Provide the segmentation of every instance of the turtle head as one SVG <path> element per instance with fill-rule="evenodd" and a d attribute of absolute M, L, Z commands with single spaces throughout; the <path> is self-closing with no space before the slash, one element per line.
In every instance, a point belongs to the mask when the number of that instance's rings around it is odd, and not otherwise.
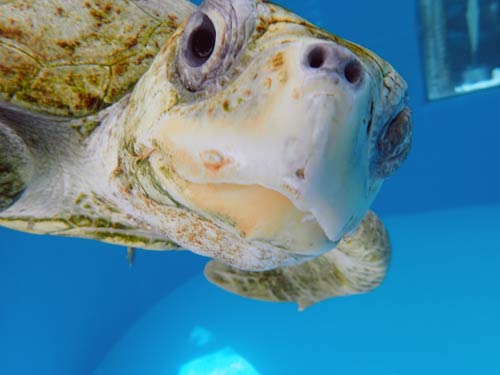
<path fill-rule="evenodd" d="M 315 254 L 329 249 L 347 233 L 353 231 L 363 218 L 384 180 L 398 168 L 407 155 L 411 141 L 410 113 L 407 107 L 406 84 L 390 65 L 368 50 L 327 33 L 280 7 L 263 1 L 247 0 L 207 0 L 187 19 L 162 50 L 149 71 L 137 85 L 132 96 L 127 119 L 127 135 L 136 155 L 147 154 L 150 170 L 158 186 L 183 206 L 251 240 L 264 241 L 296 253 Z"/>

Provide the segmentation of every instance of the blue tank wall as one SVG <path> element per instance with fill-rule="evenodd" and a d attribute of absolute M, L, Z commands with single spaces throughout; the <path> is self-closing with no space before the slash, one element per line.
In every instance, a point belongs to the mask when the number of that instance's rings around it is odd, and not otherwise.
<path fill-rule="evenodd" d="M 17 375 L 35 374 L 40 375 L 89 375 L 109 349 L 128 327 L 162 297 L 169 294 L 178 284 L 202 271 L 204 259 L 187 252 L 176 253 L 144 251 L 137 253 L 134 267 L 130 268 L 127 261 L 125 248 L 105 244 L 94 241 L 31 235 L 0 229 L 0 374 Z"/>
<path fill-rule="evenodd" d="M 129 271 L 123 249 L 88 241 L 33 236 L 0 229 L 0 374 L 87 374 L 97 364 L 120 334 L 155 302 L 193 274 L 200 272 L 204 259 L 190 254 L 170 254 L 140 253 L 135 268 Z M 382 214 L 441 209 L 454 206 L 483 204 L 500 200 L 500 185 L 497 144 L 500 134 L 500 89 L 430 104 L 425 101 L 418 41 L 415 5 L 412 1 L 391 1 L 353 0 L 349 2 L 311 0 L 307 1 L 279 1 L 296 12 L 338 34 L 373 49 L 391 62 L 408 80 L 415 123 L 415 143 L 410 158 L 404 167 L 386 183 L 374 206 Z"/>

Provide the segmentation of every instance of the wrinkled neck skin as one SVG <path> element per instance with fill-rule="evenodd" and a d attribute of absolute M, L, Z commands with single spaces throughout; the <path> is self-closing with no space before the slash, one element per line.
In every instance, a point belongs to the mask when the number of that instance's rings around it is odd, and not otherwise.
<path fill-rule="evenodd" d="M 262 270 L 275 268 L 282 265 L 295 264 L 307 261 L 309 257 L 291 253 L 266 241 L 246 238 L 244 233 L 239 232 L 222 218 L 207 217 L 192 207 L 187 207 L 186 202 L 171 189 L 173 184 L 181 185 L 187 181 L 180 181 L 173 171 L 168 169 L 169 164 L 152 148 L 143 147 L 132 137 L 131 126 L 136 118 L 142 118 L 142 124 L 149 114 L 156 115 L 154 110 L 141 113 L 134 101 L 143 98 L 142 89 L 148 84 L 147 77 L 139 83 L 130 100 L 123 120 L 118 119 L 114 124 L 110 123 L 110 128 L 119 129 L 114 133 L 110 133 L 112 138 L 111 144 L 117 149 L 111 153 L 118 155 L 117 168 L 107 173 L 119 196 L 128 206 L 130 215 L 146 223 L 152 230 L 165 236 L 180 246 L 201 255 L 210 257 L 237 268 L 248 270 Z M 200 193 L 200 199 L 215 199 L 210 194 L 210 190 L 215 187 L 205 186 L 198 192 L 194 190 L 193 194 Z M 235 198 L 238 202 L 254 198 L 250 204 L 260 204 L 255 199 L 259 199 L 250 192 L 248 196 L 240 195 L 241 190 Z M 151 99 L 147 108 L 158 108 L 155 103 Z"/>
<path fill-rule="evenodd" d="M 3 104 L 0 113 L 0 125 L 9 129 L 25 146 L 23 178 L 27 183 L 22 193 L 10 207 L 0 211 L 0 225 L 13 229 L 32 233 L 96 239 L 101 241 L 124 245 L 155 249 L 177 248 L 170 240 L 160 233 L 154 233 L 149 225 L 134 216 L 134 211 L 121 194 L 118 185 L 112 183 L 112 176 L 117 163 L 117 129 L 128 98 L 125 98 L 118 103 L 96 115 L 81 119 L 72 120 L 48 116 L 32 116 L 12 106 Z"/>
<path fill-rule="evenodd" d="M 132 96 L 125 111 L 126 115 L 110 121 L 107 134 L 114 149 L 108 151 L 117 157 L 115 167 L 112 171 L 108 169 L 106 173 L 115 191 L 115 198 L 122 207 L 127 207 L 128 214 L 146 224 L 150 230 L 168 238 L 180 247 L 188 249 L 200 255 L 210 257 L 237 268 L 255 271 L 266 270 L 288 265 L 302 263 L 314 257 L 291 252 L 287 249 L 260 238 L 250 238 L 243 232 L 234 228 L 234 223 L 226 218 L 207 214 L 199 208 L 204 208 L 202 201 L 209 206 L 221 199 L 227 200 L 242 216 L 247 215 L 252 216 L 255 211 L 249 212 L 244 210 L 256 205 L 258 210 L 270 202 L 258 202 L 262 197 L 257 189 L 248 186 L 216 185 L 199 185 L 191 183 L 179 176 L 170 168 L 171 164 L 153 147 L 149 148 L 131 138 L 131 123 L 137 118 L 144 119 L 148 114 L 138 112 L 133 99 L 139 99 L 143 97 L 141 90 L 145 82 L 141 82 Z M 288 202 L 276 194 L 277 202 L 272 202 L 273 208 L 279 211 L 287 208 Z M 191 196 L 201 207 L 196 207 L 178 193 L 179 189 Z M 326 252 L 335 246 L 331 243 L 320 252 Z M 156 105 L 150 101 L 148 108 Z M 267 219 L 262 215 L 261 220 Z"/>
<path fill-rule="evenodd" d="M 129 95 L 97 115 L 85 119 L 66 122 L 53 118 L 23 119 L 29 126 L 18 125 L 14 130 L 30 147 L 29 157 L 33 164 L 30 182 L 22 195 L 12 206 L 0 212 L 0 224 L 13 229 L 32 233 L 97 239 L 105 242 L 156 250 L 164 250 L 182 247 L 242 269 L 255 270 L 271 269 L 281 265 L 301 263 L 309 258 L 288 253 L 268 243 L 256 240 L 250 241 L 235 231 L 226 231 L 224 226 L 210 221 L 184 207 L 159 186 L 151 173 L 148 160 L 151 154 L 130 154 L 126 147 L 128 139 L 124 119 L 132 108 Z M 97 126 L 88 137 L 75 135 L 75 131 L 80 135 L 85 127 Z M 126 169 L 133 165 L 133 175 L 128 175 Z"/>

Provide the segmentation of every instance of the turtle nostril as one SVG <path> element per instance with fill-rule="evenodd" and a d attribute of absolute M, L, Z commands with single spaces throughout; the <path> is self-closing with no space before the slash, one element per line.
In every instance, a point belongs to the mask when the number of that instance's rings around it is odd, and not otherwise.
<path fill-rule="evenodd" d="M 360 82 L 361 78 L 362 78 L 363 68 L 360 62 L 356 60 L 351 60 L 345 65 L 344 70 L 344 75 L 347 81 L 352 84 L 356 84 Z"/>
<path fill-rule="evenodd" d="M 354 56 L 350 52 L 345 50 L 342 46 L 332 44 L 324 43 L 311 46 L 311 47 L 306 50 L 304 64 L 307 68 L 335 74 L 345 81 L 352 85 L 356 86 L 362 81 L 364 68 L 361 62 Z"/>
<path fill-rule="evenodd" d="M 320 46 L 316 46 L 309 51 L 307 59 L 307 64 L 308 62 L 309 67 L 316 69 L 321 68 L 324 64 L 326 60 L 327 54 L 327 52 L 324 47 Z"/>

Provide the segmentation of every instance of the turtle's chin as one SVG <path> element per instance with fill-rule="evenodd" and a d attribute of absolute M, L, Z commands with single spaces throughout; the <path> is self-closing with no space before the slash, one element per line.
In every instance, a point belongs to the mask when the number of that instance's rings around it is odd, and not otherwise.
<path fill-rule="evenodd" d="M 329 173 L 319 171 L 317 175 L 312 177 L 308 184 L 299 195 L 289 196 L 297 210 L 307 213 L 305 217 L 320 227 L 330 245 L 336 245 L 345 235 L 354 232 L 366 214 L 374 198 L 382 185 L 382 181 L 367 186 L 367 180 L 359 181 L 355 171 L 350 171 L 347 175 L 341 176 L 329 169 Z"/>

